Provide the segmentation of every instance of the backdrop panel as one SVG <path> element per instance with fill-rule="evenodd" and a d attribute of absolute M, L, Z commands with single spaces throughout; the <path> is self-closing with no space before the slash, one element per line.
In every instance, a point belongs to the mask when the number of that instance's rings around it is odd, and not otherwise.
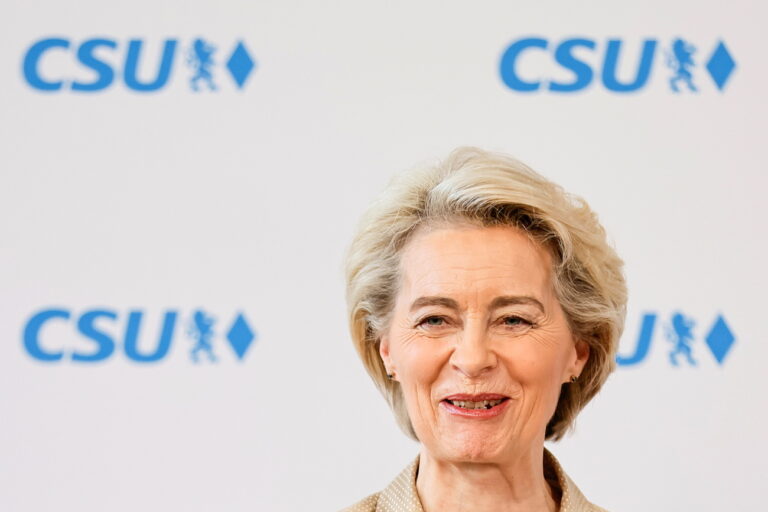
<path fill-rule="evenodd" d="M 589 498 L 610 510 L 752 510 L 760 508 L 768 423 L 764 363 L 768 358 L 765 322 L 766 189 L 765 4 L 757 2 L 456 2 L 196 2 L 136 0 L 128 3 L 11 1 L 0 6 L 0 441 L 0 509 L 17 511 L 242 510 L 337 510 L 386 485 L 418 449 L 403 436 L 357 360 L 346 330 L 342 259 L 360 215 L 393 174 L 467 144 L 511 153 L 591 203 L 626 262 L 631 302 L 616 373 L 579 418 L 575 434 L 550 447 Z"/>

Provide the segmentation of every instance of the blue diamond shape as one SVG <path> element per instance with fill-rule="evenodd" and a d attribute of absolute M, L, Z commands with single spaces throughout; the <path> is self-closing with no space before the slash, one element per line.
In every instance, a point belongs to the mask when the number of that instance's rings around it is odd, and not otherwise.
<path fill-rule="evenodd" d="M 719 364 L 722 364 L 725 357 L 730 350 L 735 341 L 733 334 L 727 325 L 723 317 L 719 315 L 710 331 L 705 339 L 706 342 Z"/>
<path fill-rule="evenodd" d="M 255 339 L 255 335 L 242 314 L 238 314 L 226 336 L 236 354 L 241 361 L 245 354 L 245 353 L 254 339 Z"/>
<path fill-rule="evenodd" d="M 238 88 L 242 88 L 247 78 L 255 66 L 255 64 L 242 42 L 238 42 L 226 65 L 230 73 L 237 84 Z"/>
<path fill-rule="evenodd" d="M 706 65 L 707 69 L 717 86 L 719 90 L 723 89 L 727 80 L 735 67 L 735 63 L 722 41 L 720 41 Z"/>

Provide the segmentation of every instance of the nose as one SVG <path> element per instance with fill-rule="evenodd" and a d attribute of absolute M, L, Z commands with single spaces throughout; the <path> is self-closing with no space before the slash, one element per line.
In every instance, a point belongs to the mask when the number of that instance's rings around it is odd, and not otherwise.
<path fill-rule="evenodd" d="M 457 341 L 453 352 L 450 359 L 450 363 L 452 368 L 468 378 L 476 378 L 491 370 L 496 367 L 498 361 L 496 355 L 489 345 L 489 339 L 484 325 L 478 322 L 473 325 L 467 325 L 467 327 Z"/>

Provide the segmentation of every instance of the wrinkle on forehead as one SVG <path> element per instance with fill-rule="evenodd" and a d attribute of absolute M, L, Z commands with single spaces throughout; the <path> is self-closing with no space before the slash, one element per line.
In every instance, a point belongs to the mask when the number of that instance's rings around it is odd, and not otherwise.
<path fill-rule="evenodd" d="M 512 226 L 483 227 L 472 224 L 449 224 L 428 227 L 417 231 L 406 246 L 401 257 L 400 280 L 399 292 L 412 292 L 416 290 L 423 295 L 436 295 L 454 292 L 479 294 L 482 290 L 486 290 L 504 287 L 504 292 L 537 295 L 542 299 L 548 298 L 553 292 L 551 271 L 552 259 L 548 251 L 519 229 Z"/>

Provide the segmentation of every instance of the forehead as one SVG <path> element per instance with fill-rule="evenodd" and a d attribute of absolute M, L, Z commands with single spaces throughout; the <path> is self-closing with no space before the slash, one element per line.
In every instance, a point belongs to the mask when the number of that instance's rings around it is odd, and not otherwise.
<path fill-rule="evenodd" d="M 551 257 L 549 253 L 520 229 L 510 226 L 481 227 L 470 225 L 448 225 L 418 229 L 404 249 L 401 260 L 402 291 L 408 293 L 430 294 L 486 291 L 502 293 L 526 293 L 547 294 L 551 286 Z"/>

